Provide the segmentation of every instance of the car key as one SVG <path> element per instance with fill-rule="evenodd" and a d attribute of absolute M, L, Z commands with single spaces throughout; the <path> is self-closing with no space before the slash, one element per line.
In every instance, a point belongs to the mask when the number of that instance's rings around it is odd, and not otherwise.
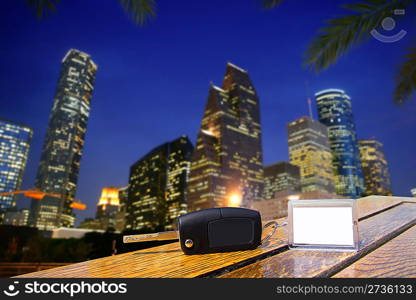
<path fill-rule="evenodd" d="M 219 208 L 211 208 L 193 212 L 180 216 L 178 220 L 178 231 L 172 231 L 156 233 L 124 236 L 122 242 L 127 243 L 147 241 L 179 239 L 181 247 L 184 253 L 189 255 L 194 254 L 235 251 L 253 249 L 257 248 L 262 242 L 261 238 L 262 232 L 262 225 L 260 213 L 257 211 L 249 209 L 232 207 L 223 207 Z M 265 227 L 272 225 L 277 223 L 273 221 L 268 223 Z M 269 238 L 274 232 L 266 237 L 263 241 Z"/>

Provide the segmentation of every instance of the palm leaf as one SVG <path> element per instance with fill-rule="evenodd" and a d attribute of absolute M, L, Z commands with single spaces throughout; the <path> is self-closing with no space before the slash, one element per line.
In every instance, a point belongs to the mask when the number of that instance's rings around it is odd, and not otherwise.
<path fill-rule="evenodd" d="M 56 8 L 56 5 L 61 1 L 59 0 L 26 0 L 26 2 L 30 8 L 31 7 L 34 11 L 35 13 L 37 18 L 40 19 L 43 17 L 47 16 L 50 12 L 55 12 Z"/>
<path fill-rule="evenodd" d="M 270 9 L 276 7 L 282 3 L 284 1 L 282 0 L 262 0 L 263 6 L 266 9 Z"/>
<path fill-rule="evenodd" d="M 412 93 L 416 91 L 416 47 L 412 47 L 406 56 L 406 60 L 400 65 L 398 73 L 396 77 L 396 87 L 394 93 L 394 101 L 399 104 L 405 101 L 409 100 Z"/>
<path fill-rule="evenodd" d="M 136 24 L 141 25 L 145 24 L 147 21 L 156 15 L 156 5 L 155 0 L 120 0 L 120 2 L 125 11 L 132 19 Z"/>
<path fill-rule="evenodd" d="M 364 2 L 344 5 L 343 7 L 352 13 L 331 19 L 327 21 L 327 26 L 321 29 L 318 35 L 311 42 L 306 53 L 305 64 L 308 65 L 317 72 L 325 69 L 335 62 L 353 46 L 369 38 L 371 30 L 378 27 L 382 20 L 386 17 L 393 15 L 395 9 L 403 8 L 412 0 L 367 0 Z"/>

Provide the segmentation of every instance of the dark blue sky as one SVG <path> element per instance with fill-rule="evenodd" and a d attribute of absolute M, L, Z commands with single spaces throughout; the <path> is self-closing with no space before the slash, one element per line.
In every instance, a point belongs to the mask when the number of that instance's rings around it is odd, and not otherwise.
<path fill-rule="evenodd" d="M 286 1 L 279 7 L 270 11 L 261 10 L 259 0 L 159 1 L 157 18 L 143 27 L 136 26 L 127 17 L 117 0 L 63 0 L 56 13 L 40 21 L 36 19 L 23 0 L 5 0 L 0 15 L 0 88 L 1 117 L 25 123 L 34 129 L 34 137 L 23 185 L 27 189 L 33 186 L 62 59 L 69 48 L 76 48 L 89 53 L 99 66 L 79 179 L 77 197 L 90 206 L 85 212 L 77 211 L 78 221 L 95 214 L 95 207 L 102 187 L 127 185 L 130 165 L 155 146 L 186 133 L 195 142 L 207 96 L 210 80 L 220 86 L 227 60 L 247 69 L 260 96 L 263 134 L 264 160 L 266 164 L 288 159 L 286 124 L 307 113 L 306 97 L 321 89 L 330 88 L 343 88 L 352 98 L 358 138 L 374 137 L 385 143 L 385 152 L 390 165 L 394 195 L 410 196 L 410 188 L 416 187 L 415 131 L 416 127 L 416 110 L 415 99 L 399 107 L 392 103 L 395 72 L 415 34 L 414 21 L 404 21 L 396 28 L 408 30 L 408 35 L 399 42 L 387 44 L 371 39 L 342 58 L 334 67 L 316 76 L 302 66 L 303 55 L 308 43 L 326 19 L 344 11 L 338 6 L 346 1 L 312 1 L 308 0 Z"/>

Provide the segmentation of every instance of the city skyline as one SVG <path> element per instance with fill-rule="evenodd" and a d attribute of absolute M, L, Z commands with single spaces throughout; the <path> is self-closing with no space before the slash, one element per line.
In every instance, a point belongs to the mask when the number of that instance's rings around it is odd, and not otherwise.
<path fill-rule="evenodd" d="M 391 105 L 390 88 L 391 74 L 383 69 L 392 70 L 396 57 L 394 45 L 386 45 L 373 41 L 340 61 L 334 68 L 316 78 L 301 70 L 301 50 L 294 58 L 285 47 L 292 44 L 291 53 L 295 47 L 302 48 L 305 39 L 319 26 L 325 15 L 336 12 L 335 5 L 327 3 L 316 16 L 306 16 L 305 22 L 312 24 L 310 29 L 303 26 L 301 34 L 291 36 L 291 28 L 284 37 L 278 34 L 286 28 L 279 28 L 277 24 L 290 24 L 284 14 L 291 10 L 291 4 L 284 5 L 281 9 L 268 13 L 256 11 L 254 7 L 243 7 L 238 10 L 242 15 L 255 14 L 253 27 L 258 29 L 265 24 L 260 19 L 275 25 L 276 32 L 273 36 L 279 46 L 283 41 L 283 47 L 276 53 L 276 45 L 270 41 L 270 52 L 264 50 L 268 45 L 262 42 L 254 48 L 249 45 L 248 49 L 224 47 L 219 51 L 209 47 L 210 55 L 205 51 L 189 57 L 182 71 L 177 70 L 178 65 L 183 64 L 185 57 L 180 56 L 177 64 L 172 58 L 180 52 L 175 49 L 164 57 L 156 50 L 155 55 L 160 61 L 152 65 L 153 71 L 133 49 L 138 49 L 126 38 L 138 33 L 146 42 L 159 26 L 169 26 L 162 8 L 157 20 L 148 27 L 138 29 L 118 18 L 122 24 L 117 30 L 126 28 L 127 34 L 121 38 L 127 46 L 123 49 L 116 48 L 116 56 L 91 44 L 98 40 L 75 39 L 74 34 L 82 24 L 70 30 L 71 38 L 66 41 L 56 37 L 59 42 L 46 53 L 41 52 L 42 46 L 33 39 L 29 41 L 33 51 L 37 51 L 40 63 L 27 59 L 16 46 L 20 39 L 9 37 L 7 47 L 14 47 L 15 52 L 7 51 L 5 60 L 26 64 L 32 67 L 32 74 L 37 74 L 36 79 L 20 73 L 18 78 L 11 72 L 7 63 L 1 74 L 9 88 L 4 92 L 5 117 L 26 123 L 35 129 L 34 144 L 24 182 L 26 188 L 32 187 L 34 182 L 34 167 L 38 162 L 40 144 L 45 132 L 51 97 L 57 74 L 56 63 L 69 48 L 74 47 L 92 54 L 107 73 L 100 75 L 97 81 L 97 100 L 92 111 L 91 130 L 87 135 L 85 154 L 81 170 L 79 198 L 93 208 L 103 186 L 114 185 L 121 186 L 126 184 L 128 173 L 125 167 L 154 146 L 181 134 L 188 134 L 194 143 L 202 112 L 208 82 L 221 76 L 223 63 L 230 60 L 248 69 L 260 94 L 263 120 L 265 164 L 288 159 L 284 124 L 307 113 L 305 80 L 309 80 L 309 91 L 317 91 L 329 87 L 346 89 L 354 100 L 354 109 L 359 138 L 367 138 L 374 135 L 385 144 L 386 156 L 392 171 L 393 193 L 400 195 L 409 195 L 412 185 L 409 179 L 414 173 L 414 159 L 410 156 L 415 142 L 406 139 L 414 125 L 415 110 L 412 102 L 401 107 Z M 61 21 L 57 18 L 65 18 L 78 8 L 76 3 L 67 13 L 64 8 L 44 23 L 32 20 L 28 13 L 24 22 L 32 24 L 36 35 L 43 37 L 52 27 L 61 28 Z M 242 24 L 238 17 L 233 17 L 229 24 L 222 19 L 229 11 L 225 8 L 218 18 L 225 31 L 230 32 L 230 24 Z M 365 81 L 356 82 L 356 73 L 361 71 L 366 62 L 369 67 L 364 70 Z M 246 51 L 257 51 L 259 45 L 264 56 L 248 57 Z M 132 102 L 146 103 L 147 108 L 143 113 L 136 109 Z M 124 73 L 138 75 L 133 81 L 124 83 Z M 128 136 L 132 137 L 128 147 L 121 149 L 120 143 Z M 32 92 L 30 98 L 15 87 L 20 85 Z M 179 119 L 179 121 L 168 128 L 165 120 Z M 162 89 L 174 96 L 174 105 L 168 103 L 169 97 Z M 189 71 L 199 66 L 205 71 L 200 74 Z M 8 97 L 15 102 L 25 103 L 27 107 L 19 106 L 7 101 Z M 118 112 L 110 105 L 115 102 L 121 103 Z M 180 36 L 178 48 L 183 52 L 182 44 L 185 38 Z M 97 28 L 86 30 L 86 36 L 91 36 Z M 207 37 L 218 38 L 223 41 L 217 34 L 206 33 Z M 152 80 L 157 83 L 152 89 L 147 88 Z M 154 122 L 147 122 L 146 115 L 150 115 Z M 16 65 L 16 69 L 21 73 L 23 65 Z M 18 27 L 19 32 L 24 36 L 26 31 Z M 105 88 L 112 83 L 113 92 Z M 109 3 L 103 9 L 110 13 Z M 182 34 L 185 29 L 180 25 L 178 29 Z M 271 20 L 281 16 L 279 23 Z M 381 57 L 391 57 L 391 61 L 386 61 Z M 92 215 L 90 210 L 81 216 Z M 238 40 L 232 39 L 229 41 L 238 44 Z M 300 11 L 296 18 L 303 18 Z M 8 78 L 16 82 L 10 85 Z M 398 141 L 403 147 L 395 147 Z M 370 58 L 368 53 L 377 53 Z M 248 27 L 242 26 L 241 33 Z M 156 76 L 154 72 L 158 72 L 163 75 Z M 200 23 L 195 28 L 203 28 Z M 287 64 L 296 65 L 293 69 Z M 254 28 L 248 31 L 254 34 Z M 211 16 L 212 10 L 206 13 Z M 165 104 L 164 110 L 159 109 Z M 184 117 L 185 112 L 189 119 Z"/>

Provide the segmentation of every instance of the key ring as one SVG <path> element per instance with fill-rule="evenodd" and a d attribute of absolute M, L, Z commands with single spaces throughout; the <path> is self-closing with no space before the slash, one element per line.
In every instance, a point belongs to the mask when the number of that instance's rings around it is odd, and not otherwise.
<path fill-rule="evenodd" d="M 263 230 L 273 225 L 273 229 L 266 237 L 261 240 L 261 244 L 262 244 L 269 240 L 275 233 L 277 228 L 280 227 L 287 225 L 287 223 L 285 222 L 279 225 L 278 222 L 274 221 L 270 221 L 263 226 Z"/>

